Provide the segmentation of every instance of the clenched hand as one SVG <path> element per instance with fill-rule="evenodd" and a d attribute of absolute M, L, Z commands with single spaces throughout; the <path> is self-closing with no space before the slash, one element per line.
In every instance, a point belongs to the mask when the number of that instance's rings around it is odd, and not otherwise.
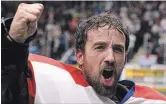
<path fill-rule="evenodd" d="M 14 17 L 12 23 L 10 27 L 9 33 L 10 37 L 16 41 L 16 42 L 20 43 L 24 43 L 26 39 L 32 35 L 36 31 L 37 27 L 37 22 L 41 15 L 44 7 L 42 4 L 37 3 L 33 4 L 29 4 L 21 3 L 18 7 L 18 8 Z"/>

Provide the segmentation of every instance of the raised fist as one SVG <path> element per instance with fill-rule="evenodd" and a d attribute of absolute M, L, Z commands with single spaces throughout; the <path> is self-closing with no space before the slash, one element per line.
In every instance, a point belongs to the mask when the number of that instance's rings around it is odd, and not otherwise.
<path fill-rule="evenodd" d="M 15 15 L 13 19 L 12 23 L 10 27 L 9 34 L 11 38 L 15 40 L 15 41 L 20 43 L 24 43 L 26 39 L 32 35 L 36 31 L 37 27 L 37 22 L 41 15 L 44 7 L 42 4 L 37 3 L 33 4 L 29 4 L 21 3 L 18 7 Z"/>

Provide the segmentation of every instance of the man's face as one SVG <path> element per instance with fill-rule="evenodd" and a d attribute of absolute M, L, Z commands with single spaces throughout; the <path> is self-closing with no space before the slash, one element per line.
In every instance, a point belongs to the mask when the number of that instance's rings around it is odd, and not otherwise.
<path fill-rule="evenodd" d="M 76 56 L 77 58 L 77 60 L 80 65 L 84 75 L 88 83 L 94 88 L 97 93 L 102 95 L 111 97 L 115 91 L 116 84 L 120 76 L 124 66 L 125 62 L 125 56 L 126 58 L 125 49 L 125 38 L 123 34 L 116 29 L 112 27 L 110 28 L 107 26 L 96 29 L 92 29 L 88 31 L 87 36 L 87 40 L 85 46 L 85 51 L 83 52 L 77 52 Z"/>

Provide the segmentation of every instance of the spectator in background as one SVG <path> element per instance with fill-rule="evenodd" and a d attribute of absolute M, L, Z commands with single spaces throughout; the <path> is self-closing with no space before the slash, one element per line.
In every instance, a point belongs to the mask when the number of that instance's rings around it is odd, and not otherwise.
<path fill-rule="evenodd" d="M 157 55 L 153 55 L 151 54 L 154 46 L 154 42 L 150 39 L 148 39 L 148 45 L 147 45 L 145 54 L 141 55 L 139 58 L 139 65 L 142 67 L 149 67 L 149 68 L 153 65 L 157 64 Z"/>
<path fill-rule="evenodd" d="M 29 47 L 29 53 L 36 54 L 40 55 L 41 53 L 41 46 L 39 40 L 36 40 L 32 42 Z"/>
<path fill-rule="evenodd" d="M 55 54 L 60 44 L 59 40 L 60 38 L 61 37 L 57 37 L 47 36 L 50 34 L 55 34 L 53 33 L 49 33 L 52 31 L 47 29 L 48 25 L 56 25 L 55 23 L 59 22 L 59 30 L 57 31 L 65 31 L 62 29 L 64 29 L 70 33 L 75 30 L 75 24 L 81 19 L 83 19 L 93 14 L 97 14 L 103 11 L 107 10 L 117 15 L 119 15 L 122 20 L 123 25 L 131 30 L 131 34 L 134 34 L 130 37 L 135 40 L 135 43 L 129 46 L 134 46 L 133 50 L 131 47 L 131 53 L 134 53 L 133 54 L 129 60 L 131 60 L 136 53 L 142 48 L 144 40 L 144 35 L 147 31 L 148 32 L 153 36 L 151 37 L 159 37 L 154 40 L 158 43 L 155 43 L 156 48 L 159 47 L 164 44 L 164 37 L 163 39 L 165 32 L 165 23 L 166 11 L 165 13 L 166 3 L 163 1 L 132 1 L 134 2 L 126 1 L 76 1 L 66 2 L 64 1 L 60 2 L 56 2 L 48 1 L 50 2 L 41 1 L 45 6 L 44 14 L 42 16 L 39 22 L 39 29 L 43 30 L 43 35 L 42 43 L 40 38 L 40 42 L 42 45 L 40 54 L 50 57 L 55 57 L 54 52 Z M 21 2 L 20 1 L 10 2 L 6 1 L 2 1 L 2 5 L 1 10 L 3 18 L 4 17 L 14 16 L 13 15 L 16 10 L 17 5 Z M 63 55 L 69 48 L 66 50 L 66 45 L 61 45 L 61 52 L 59 52 L 55 55 L 58 56 L 60 57 L 56 59 L 62 59 L 60 58 L 64 56 Z M 157 22 L 157 28 L 160 28 L 158 32 L 154 34 L 152 29 L 150 29 L 156 27 L 156 20 Z M 154 51 L 152 51 L 152 54 L 158 54 Z M 36 2 L 34 1 L 27 1 L 28 3 L 32 2 Z M 71 37 L 69 33 L 67 37 Z M 65 44 L 69 44 L 67 40 Z M 162 54 L 164 50 L 161 49 Z M 11 9 L 7 9 L 9 6 Z M 59 34 L 63 36 L 63 33 Z"/>

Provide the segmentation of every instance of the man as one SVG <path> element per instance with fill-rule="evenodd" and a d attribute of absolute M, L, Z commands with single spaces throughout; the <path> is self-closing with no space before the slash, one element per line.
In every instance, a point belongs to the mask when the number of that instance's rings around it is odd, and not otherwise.
<path fill-rule="evenodd" d="M 13 19 L 7 19 L 9 20 L 2 19 L 2 65 L 2 77 L 2 93 L 1 91 L 2 104 L 14 104 L 12 103 L 21 104 L 31 104 L 35 103 L 37 104 L 41 103 L 45 104 L 52 103 L 69 103 L 73 104 L 84 103 L 113 104 L 117 103 L 118 104 L 149 104 L 153 103 L 158 104 L 166 104 L 166 97 L 158 92 L 150 88 L 142 86 L 135 85 L 134 82 L 128 81 L 127 80 L 118 82 L 118 80 L 125 65 L 127 52 L 129 43 L 129 36 L 127 31 L 123 27 L 119 19 L 115 16 L 107 12 L 91 17 L 86 20 L 82 21 L 78 24 L 76 36 L 76 56 L 78 64 L 79 64 L 80 70 L 76 68 L 43 56 L 34 55 L 30 55 L 28 61 L 28 43 L 35 37 L 37 26 L 37 22 L 43 10 L 43 4 L 26 4 L 22 3 L 19 6 L 15 15 Z"/>

